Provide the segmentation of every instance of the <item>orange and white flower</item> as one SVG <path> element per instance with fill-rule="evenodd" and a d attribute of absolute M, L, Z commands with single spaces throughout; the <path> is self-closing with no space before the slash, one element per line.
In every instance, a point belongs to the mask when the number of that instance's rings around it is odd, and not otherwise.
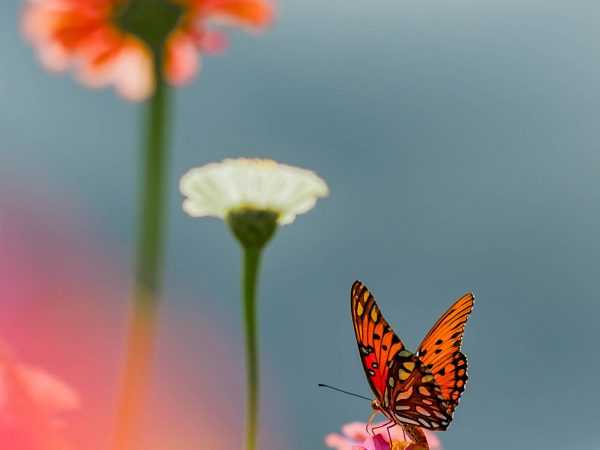
<path fill-rule="evenodd" d="M 27 0 L 23 21 L 23 27 L 26 38 L 33 44 L 43 65 L 53 71 L 74 70 L 82 83 L 91 87 L 102 87 L 112 84 L 122 96 L 131 100 L 143 100 L 153 93 L 156 81 L 154 77 L 152 52 L 142 39 L 122 26 L 121 17 L 131 0 Z M 180 7 L 182 12 L 170 34 L 165 45 L 165 63 L 163 68 L 166 79 L 173 85 L 183 85 L 193 80 L 200 68 L 200 53 L 220 53 L 227 47 L 226 37 L 214 29 L 213 25 L 233 26 L 249 30 L 261 30 L 271 23 L 273 15 L 273 6 L 270 0 L 164 0 Z"/>

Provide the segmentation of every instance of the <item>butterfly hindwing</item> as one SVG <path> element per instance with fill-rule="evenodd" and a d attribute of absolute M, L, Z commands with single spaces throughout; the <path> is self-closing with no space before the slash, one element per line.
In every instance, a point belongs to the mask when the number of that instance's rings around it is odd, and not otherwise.
<path fill-rule="evenodd" d="M 414 354 L 412 360 L 402 362 L 396 361 L 392 364 L 390 376 L 395 376 L 395 384 L 392 389 L 389 410 L 395 418 L 404 423 L 416 425 L 434 431 L 446 430 L 453 416 L 448 412 L 448 404 L 434 376 Z"/>
<path fill-rule="evenodd" d="M 457 405 L 461 395 L 464 390 L 467 379 L 467 357 L 461 352 L 462 336 L 466 322 L 473 308 L 474 298 L 473 294 L 467 294 L 457 301 L 436 323 L 420 345 L 416 355 L 432 373 L 441 389 L 442 393 L 448 404 L 448 413 L 452 414 Z"/>

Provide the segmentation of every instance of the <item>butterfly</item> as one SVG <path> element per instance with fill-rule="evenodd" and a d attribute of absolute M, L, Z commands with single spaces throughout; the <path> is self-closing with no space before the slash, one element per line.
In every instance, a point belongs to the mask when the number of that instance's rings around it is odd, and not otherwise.
<path fill-rule="evenodd" d="M 400 425 L 416 444 L 428 448 L 423 428 L 434 431 L 443 431 L 449 426 L 467 380 L 467 357 L 461 352 L 462 336 L 466 322 L 473 308 L 474 296 L 470 293 L 463 296 L 439 319 L 426 336 L 415 353 L 408 351 L 382 315 L 373 296 L 361 282 L 356 281 L 351 288 L 351 309 L 355 333 L 362 364 L 369 384 L 375 396 L 372 406 L 375 411 L 371 419 L 379 411 L 389 420 L 385 425 L 391 426 Z"/>

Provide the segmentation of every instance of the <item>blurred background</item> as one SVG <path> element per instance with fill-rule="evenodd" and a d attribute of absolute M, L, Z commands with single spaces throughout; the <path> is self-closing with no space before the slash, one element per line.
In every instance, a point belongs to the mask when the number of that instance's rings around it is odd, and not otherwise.
<path fill-rule="evenodd" d="M 262 449 L 322 449 L 324 436 L 352 420 L 366 420 L 371 413 L 368 402 L 315 387 L 320 381 L 371 396 L 360 364 L 350 318 L 349 289 L 355 278 L 366 283 L 397 333 L 412 350 L 451 303 L 470 290 L 476 293 L 476 306 L 466 330 L 463 350 L 470 360 L 470 380 L 450 430 L 440 435 L 445 449 L 564 448 L 600 449 L 597 333 L 600 320 L 600 125 L 599 3 L 588 0 L 452 0 L 281 1 L 277 26 L 259 40 L 236 34 L 231 51 L 225 57 L 206 57 L 199 81 L 177 93 L 171 180 L 166 286 L 151 395 L 146 420 L 144 450 L 237 448 L 243 418 L 244 384 L 239 288 L 239 249 L 220 220 L 192 220 L 181 211 L 177 180 L 188 168 L 232 156 L 261 156 L 312 169 L 328 181 L 332 194 L 292 225 L 282 228 L 266 252 L 260 292 L 263 414 Z M 0 78 L 0 337 L 18 359 L 54 374 L 78 392 L 82 407 L 68 416 L 66 431 L 79 449 L 102 449 L 108 432 L 124 334 L 137 185 L 139 106 L 122 102 L 110 91 L 89 91 L 66 77 L 46 74 L 20 36 L 18 2 L 0 2 L 0 54 L 4 57 Z"/>

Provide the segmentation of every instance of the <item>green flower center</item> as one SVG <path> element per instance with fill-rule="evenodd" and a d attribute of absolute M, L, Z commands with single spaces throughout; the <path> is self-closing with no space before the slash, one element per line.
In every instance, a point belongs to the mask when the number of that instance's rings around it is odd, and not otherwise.
<path fill-rule="evenodd" d="M 227 216 L 227 221 L 233 233 L 241 244 L 245 247 L 262 248 L 273 236 L 277 228 L 277 222 L 279 218 L 279 213 L 272 210 L 263 210 L 246 207 L 242 207 L 229 212 Z"/>
<path fill-rule="evenodd" d="M 145 42 L 156 52 L 162 50 L 163 46 L 171 32 L 175 30 L 186 10 L 186 6 L 167 0 L 132 0 L 124 3 L 115 13 L 114 19 L 118 26 L 123 30 L 138 37 Z"/>

